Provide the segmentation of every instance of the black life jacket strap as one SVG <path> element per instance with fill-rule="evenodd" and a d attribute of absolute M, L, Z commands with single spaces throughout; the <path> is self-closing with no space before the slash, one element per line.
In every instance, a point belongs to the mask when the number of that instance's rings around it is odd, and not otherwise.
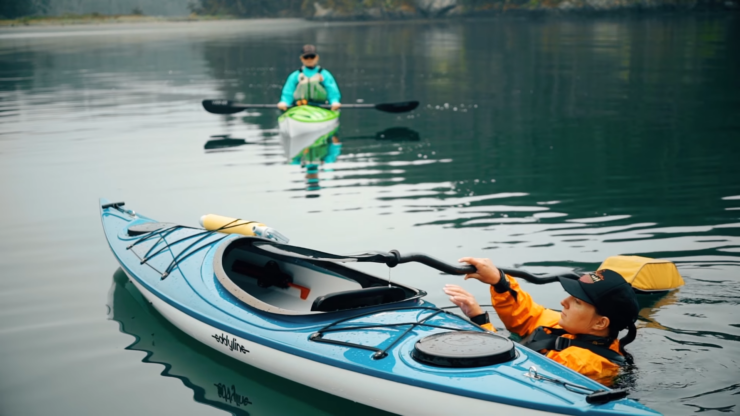
<path fill-rule="evenodd" d="M 536 329 L 519 343 L 525 346 L 536 351 L 547 350 L 561 351 L 572 346 L 582 348 L 590 351 L 618 365 L 623 366 L 626 364 L 626 359 L 618 353 L 608 348 L 612 341 L 608 338 L 589 335 L 581 335 L 574 339 L 563 337 L 567 332 L 563 329 L 546 327 L 541 326 Z"/>

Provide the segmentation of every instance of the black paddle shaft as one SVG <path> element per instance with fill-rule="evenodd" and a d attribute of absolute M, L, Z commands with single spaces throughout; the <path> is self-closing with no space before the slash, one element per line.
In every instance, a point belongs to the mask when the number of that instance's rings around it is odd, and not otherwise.
<path fill-rule="evenodd" d="M 418 262 L 441 271 L 445 273 L 459 275 L 476 273 L 477 268 L 469 264 L 450 264 L 421 253 L 411 253 L 403 255 L 396 250 L 392 250 L 388 253 L 378 253 L 385 254 L 383 262 L 390 267 L 396 267 L 394 265 L 411 262 Z M 531 283 L 540 284 L 544 284 L 559 281 L 560 277 L 578 280 L 580 276 L 572 272 L 568 272 L 557 274 L 537 276 L 522 270 L 512 269 L 501 269 L 505 274 L 521 278 Z"/>
<path fill-rule="evenodd" d="M 277 109 L 276 104 L 245 104 L 237 103 L 227 100 L 203 100 L 202 104 L 205 110 L 211 113 L 225 115 L 237 113 L 247 109 L 259 109 L 263 108 L 272 109 Z M 343 104 L 340 109 L 373 109 L 384 112 L 393 113 L 399 113 L 412 111 L 418 107 L 419 101 L 405 101 L 405 102 L 370 104 Z M 312 104 L 314 106 L 328 109 L 332 106 L 328 104 L 320 104 L 316 105 Z"/>
<path fill-rule="evenodd" d="M 476 269 L 473 265 L 465 264 L 452 264 L 444 262 L 422 253 L 414 253 L 402 254 L 397 250 L 392 250 L 388 252 L 374 251 L 350 255 L 336 255 L 302 247 L 293 246 L 265 240 L 254 242 L 253 246 L 271 253 L 289 257 L 298 258 L 311 262 L 320 261 L 344 263 L 342 262 L 368 262 L 385 264 L 389 267 L 394 267 L 399 264 L 414 262 L 422 263 L 428 266 L 449 274 L 461 275 L 475 273 Z M 578 275 L 571 272 L 553 275 L 537 276 L 524 271 L 512 269 L 501 269 L 507 274 L 521 278 L 535 284 L 543 284 L 557 281 L 561 277 L 579 279 Z"/>

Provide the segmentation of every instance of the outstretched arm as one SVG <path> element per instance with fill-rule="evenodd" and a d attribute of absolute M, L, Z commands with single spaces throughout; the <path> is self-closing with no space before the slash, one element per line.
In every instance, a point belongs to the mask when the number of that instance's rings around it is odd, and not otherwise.
<path fill-rule="evenodd" d="M 495 265 L 488 259 L 466 257 L 459 260 L 474 265 L 477 269 L 476 273 L 466 275 L 465 279 L 473 278 L 490 285 L 491 300 L 498 315 L 508 330 L 521 336 L 526 336 L 539 326 L 551 326 L 558 322 L 560 314 L 535 303 L 529 294 L 521 289 L 517 281 L 510 276 L 503 275 Z"/>

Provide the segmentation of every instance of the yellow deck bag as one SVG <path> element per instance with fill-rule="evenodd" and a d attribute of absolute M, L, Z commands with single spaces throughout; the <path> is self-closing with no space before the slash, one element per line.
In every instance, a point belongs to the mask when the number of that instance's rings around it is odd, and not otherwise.
<path fill-rule="evenodd" d="M 208 214 L 201 217 L 200 222 L 203 227 L 208 230 L 229 234 L 240 234 L 248 236 L 256 236 L 255 228 L 266 225 L 258 222 L 244 220 L 212 214 Z"/>
<path fill-rule="evenodd" d="M 617 272 L 624 277 L 626 281 L 632 285 L 635 290 L 646 292 L 654 292 L 670 290 L 684 285 L 684 281 L 680 275 L 675 264 L 667 260 L 654 259 L 638 256 L 613 256 L 608 258 L 600 265 L 599 269 L 609 269 Z"/>
<path fill-rule="evenodd" d="M 199 223 L 207 230 L 230 234 L 239 234 L 247 236 L 255 236 L 270 239 L 285 244 L 289 242 L 288 238 L 276 230 L 261 223 L 254 221 L 249 221 L 212 214 L 202 215 Z"/>

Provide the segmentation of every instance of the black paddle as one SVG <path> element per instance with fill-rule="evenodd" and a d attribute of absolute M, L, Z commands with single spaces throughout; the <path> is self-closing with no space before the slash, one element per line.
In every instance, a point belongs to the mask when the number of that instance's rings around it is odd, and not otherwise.
<path fill-rule="evenodd" d="M 211 113 L 218 114 L 233 114 L 248 109 L 266 108 L 277 109 L 276 104 L 245 104 L 237 103 L 227 100 L 203 100 L 202 104 L 205 110 Z M 412 111 L 418 107 L 419 101 L 407 101 L 405 102 L 373 104 L 343 104 L 340 109 L 373 109 L 384 112 L 393 113 L 400 113 Z M 315 106 L 328 109 L 332 106 L 328 104 L 320 104 Z"/>
<path fill-rule="evenodd" d="M 253 246 L 268 252 L 279 255 L 311 261 L 344 262 L 365 262 L 382 263 L 394 268 L 398 264 L 413 262 L 418 262 L 446 273 L 459 275 L 473 273 L 477 270 L 474 266 L 461 264 L 449 264 L 421 253 L 411 253 L 403 255 L 395 249 L 387 252 L 374 251 L 352 255 L 343 256 L 321 252 L 316 250 L 268 241 L 253 242 Z M 558 281 L 559 277 L 578 279 L 580 275 L 570 272 L 552 275 L 537 276 L 524 271 L 513 269 L 501 269 L 504 273 L 521 278 L 531 283 L 538 284 L 544 284 Z"/>

